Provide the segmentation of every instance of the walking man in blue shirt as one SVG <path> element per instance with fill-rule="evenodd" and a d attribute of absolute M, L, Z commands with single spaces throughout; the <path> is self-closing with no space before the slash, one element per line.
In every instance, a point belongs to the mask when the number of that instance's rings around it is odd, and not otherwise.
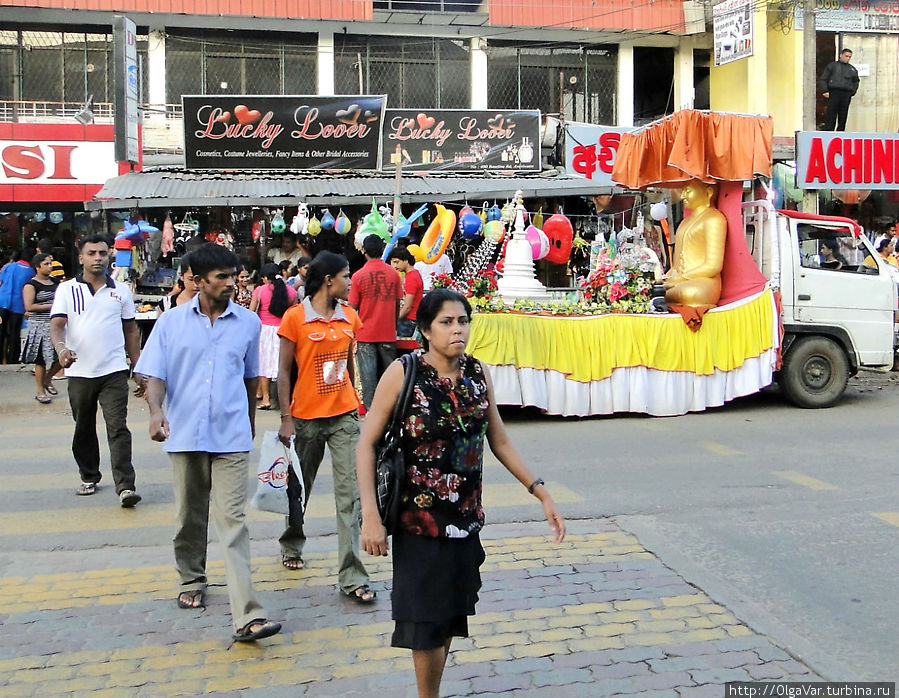
<path fill-rule="evenodd" d="M 162 314 L 154 327 L 135 370 L 148 378 L 147 394 L 150 411 L 150 437 L 164 443 L 173 465 L 176 512 L 175 560 L 180 579 L 179 608 L 203 608 L 207 583 L 206 568 L 207 531 L 211 500 L 213 522 L 224 548 L 226 578 L 236 641 L 253 641 L 276 634 L 282 626 L 268 621 L 254 591 L 251 578 L 249 533 L 245 523 L 249 454 L 253 447 L 260 325 L 258 316 L 232 302 L 238 261 L 233 252 L 210 242 L 191 253 L 191 269 L 200 292 L 192 301 Z"/>

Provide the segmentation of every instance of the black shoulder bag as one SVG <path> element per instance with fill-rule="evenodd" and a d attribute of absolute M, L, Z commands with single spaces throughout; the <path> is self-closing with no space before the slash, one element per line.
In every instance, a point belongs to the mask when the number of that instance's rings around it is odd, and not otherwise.
<path fill-rule="evenodd" d="M 379 514 L 388 534 L 393 534 L 398 524 L 401 491 L 405 476 L 405 462 L 400 440 L 402 424 L 409 407 L 414 390 L 418 360 L 414 353 L 401 357 L 405 372 L 401 390 L 385 432 L 376 448 L 375 474 L 376 478 L 376 497 Z"/>

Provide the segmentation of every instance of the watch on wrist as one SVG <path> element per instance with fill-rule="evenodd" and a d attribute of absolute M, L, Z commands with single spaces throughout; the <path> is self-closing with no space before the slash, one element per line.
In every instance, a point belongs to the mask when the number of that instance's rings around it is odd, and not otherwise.
<path fill-rule="evenodd" d="M 533 495 L 536 487 L 541 485 L 545 485 L 543 478 L 538 478 L 527 488 L 529 493 Z"/>

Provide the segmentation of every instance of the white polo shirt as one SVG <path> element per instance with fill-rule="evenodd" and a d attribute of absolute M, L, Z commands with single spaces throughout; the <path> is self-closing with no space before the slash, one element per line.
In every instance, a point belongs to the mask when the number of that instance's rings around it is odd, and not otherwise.
<path fill-rule="evenodd" d="M 51 317 L 63 317 L 67 319 L 65 344 L 76 353 L 77 360 L 66 370 L 66 375 L 72 377 L 96 378 L 119 371 L 128 370 L 122 321 L 135 319 L 135 310 L 133 298 L 129 288 L 107 276 L 105 285 L 94 293 L 91 285 L 82 281 L 82 276 L 78 275 L 74 279 L 61 283 L 57 290 L 51 310 Z"/>

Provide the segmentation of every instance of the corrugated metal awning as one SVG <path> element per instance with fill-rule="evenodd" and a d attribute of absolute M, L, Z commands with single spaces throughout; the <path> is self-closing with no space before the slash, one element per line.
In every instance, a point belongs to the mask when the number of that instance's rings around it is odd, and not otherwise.
<path fill-rule="evenodd" d="M 188 172 L 180 169 L 129 173 L 110 179 L 85 207 L 90 210 L 101 209 L 214 206 L 286 206 L 302 201 L 310 204 L 334 206 L 367 203 L 374 197 L 379 200 L 394 197 L 395 177 L 388 173 L 269 172 Z M 587 179 L 552 172 L 530 176 L 501 176 L 487 173 L 480 175 L 403 175 L 400 200 L 404 203 L 510 198 L 519 188 L 527 198 L 547 196 L 592 195 L 611 192 L 608 187 L 600 187 Z"/>

